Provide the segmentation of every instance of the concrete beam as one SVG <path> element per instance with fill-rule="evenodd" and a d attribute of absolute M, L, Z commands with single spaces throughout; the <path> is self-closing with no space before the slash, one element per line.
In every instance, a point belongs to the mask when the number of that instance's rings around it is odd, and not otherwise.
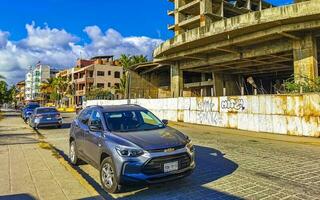
<path fill-rule="evenodd" d="M 284 25 L 275 27 L 265 30 L 243 35 L 237 37 L 233 36 L 233 38 L 229 38 L 227 33 L 224 34 L 224 40 L 220 40 L 216 39 L 216 42 L 213 42 L 207 45 L 203 45 L 199 47 L 191 48 L 185 48 L 185 50 L 175 53 L 170 53 L 170 55 L 162 56 L 154 59 L 157 62 L 159 62 L 172 59 L 177 57 L 181 57 L 187 55 L 198 54 L 202 52 L 209 52 L 219 48 L 226 48 L 230 46 L 242 45 L 247 43 L 254 42 L 252 41 L 258 42 L 265 38 L 278 35 L 279 38 L 279 32 L 286 32 L 297 31 L 303 29 L 313 29 L 320 28 L 320 20 L 314 20 L 316 21 L 304 22 L 299 23 L 292 25 Z M 208 42 L 214 39 L 203 38 L 202 40 L 207 39 Z M 198 44 L 199 42 L 201 40 L 198 40 Z"/>
<path fill-rule="evenodd" d="M 302 38 L 295 36 L 295 35 L 284 32 L 280 32 L 277 34 L 279 34 L 286 37 L 290 38 L 294 40 L 299 40 Z"/>
<path fill-rule="evenodd" d="M 238 54 L 234 53 L 230 53 L 228 54 L 209 57 L 208 60 L 194 61 L 189 61 L 181 62 L 181 66 L 180 64 L 181 69 L 185 70 L 186 69 L 199 68 L 204 66 L 208 66 L 218 64 L 232 61 L 248 59 L 261 56 L 280 53 L 283 52 L 291 51 L 292 49 L 292 44 L 290 41 L 286 40 L 279 40 L 271 43 L 268 43 L 257 47 L 253 49 L 247 49 L 242 51 L 244 52 Z"/>

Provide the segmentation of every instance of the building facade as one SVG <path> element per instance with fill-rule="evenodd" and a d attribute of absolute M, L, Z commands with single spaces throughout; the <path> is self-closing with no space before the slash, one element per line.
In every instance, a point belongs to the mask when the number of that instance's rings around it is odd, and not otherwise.
<path fill-rule="evenodd" d="M 119 94 L 115 94 L 114 87 L 121 83 L 121 79 L 124 73 L 123 68 L 118 62 L 113 60 L 113 56 L 98 56 L 92 58 L 88 60 L 82 59 L 77 60 L 76 67 L 69 69 L 61 71 L 56 76 L 64 77 L 68 79 L 72 88 L 73 97 L 69 99 L 69 105 L 77 105 L 82 103 L 89 91 L 96 88 L 100 89 L 104 91 L 109 91 L 114 94 L 116 99 L 123 97 Z"/>
<path fill-rule="evenodd" d="M 50 78 L 54 77 L 57 72 L 58 71 L 54 69 L 50 69 L 50 66 L 46 65 L 38 64 L 27 73 L 25 77 L 25 101 L 41 100 L 41 92 L 40 90 L 41 84 Z"/>
<path fill-rule="evenodd" d="M 167 13 L 174 18 L 174 25 L 170 25 L 169 29 L 175 32 L 175 36 L 155 49 L 154 54 L 154 62 L 147 65 L 134 66 L 134 73 L 150 83 L 155 90 L 153 97 L 162 97 L 161 94 L 165 91 L 165 97 L 194 96 L 206 96 L 266 94 L 282 93 L 283 81 L 293 78 L 298 84 L 307 80 L 313 81 L 319 76 L 318 55 L 320 23 L 320 0 L 300 0 L 288 5 L 276 7 L 261 0 L 230 0 L 226 1 L 216 0 L 171 0 L 175 9 Z M 139 91 L 139 96 L 148 93 L 149 87 Z M 131 87 L 135 87 L 134 82 Z"/>
<path fill-rule="evenodd" d="M 17 104 L 20 105 L 24 103 L 25 95 L 25 81 L 21 81 L 17 83 L 16 86 L 17 92 L 16 96 Z"/>

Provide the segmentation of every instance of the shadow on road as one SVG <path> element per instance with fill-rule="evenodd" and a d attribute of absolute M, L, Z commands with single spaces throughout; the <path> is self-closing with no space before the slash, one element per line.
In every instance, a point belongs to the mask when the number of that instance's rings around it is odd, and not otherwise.
<path fill-rule="evenodd" d="M 117 199 L 131 199 L 133 196 L 138 199 L 159 199 L 159 197 L 163 197 L 162 199 L 178 197 L 181 199 L 189 198 L 198 199 L 200 198 L 199 194 L 205 194 L 205 196 L 209 196 L 213 199 L 217 198 L 228 199 L 241 199 L 241 198 L 205 187 L 204 185 L 215 181 L 234 172 L 239 167 L 236 163 L 224 157 L 224 154 L 215 149 L 201 146 L 196 146 L 196 160 L 197 166 L 193 174 L 188 177 L 178 180 L 164 183 L 145 186 L 146 185 L 131 186 L 127 186 Z M 110 199 L 111 197 L 101 188 L 100 183 L 80 168 L 76 166 L 74 168 L 96 189 L 99 194 L 105 198 Z M 68 159 L 67 155 L 62 151 L 56 149 L 67 161 Z"/>
<path fill-rule="evenodd" d="M 54 126 L 50 127 L 39 127 L 39 129 L 43 130 L 47 130 L 58 129 L 56 130 L 65 129 L 69 129 L 71 127 L 71 123 L 63 123 L 61 128 L 58 128 Z"/>
<path fill-rule="evenodd" d="M 0 200 L 35 200 L 36 198 L 29 194 L 13 194 L 11 195 L 6 195 L 0 196 Z"/>

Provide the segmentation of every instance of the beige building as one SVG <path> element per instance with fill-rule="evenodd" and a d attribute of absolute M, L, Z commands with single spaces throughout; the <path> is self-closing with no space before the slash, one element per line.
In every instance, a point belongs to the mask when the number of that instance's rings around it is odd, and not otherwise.
<path fill-rule="evenodd" d="M 113 56 L 99 56 L 89 59 L 91 60 L 79 59 L 77 63 L 76 67 L 69 69 L 61 71 L 56 76 L 66 77 L 70 80 L 72 89 L 73 96 L 70 100 L 69 104 L 73 105 L 82 104 L 85 97 L 88 92 L 93 89 L 98 88 L 102 90 L 107 90 L 113 93 L 115 99 L 123 98 L 120 94 L 116 94 L 114 88 L 116 85 L 120 84 L 121 80 L 120 80 L 123 75 L 123 68 L 118 62 L 113 60 Z"/>
<path fill-rule="evenodd" d="M 292 4 L 276 7 L 262 0 L 170 0 L 174 5 L 174 10 L 167 13 L 174 18 L 174 25 L 169 25 L 169 29 L 175 32 L 175 36 L 162 44 L 154 50 L 154 62 L 141 65 L 134 66 L 134 72 L 150 84 L 139 85 L 141 81 L 136 82 L 132 81 L 132 89 L 131 96 L 171 97 L 188 96 L 211 96 L 232 95 L 271 94 L 282 92 L 283 82 L 293 76 L 297 84 L 307 80 L 314 81 L 319 75 L 318 54 L 320 35 L 320 0 L 297 0 Z"/>

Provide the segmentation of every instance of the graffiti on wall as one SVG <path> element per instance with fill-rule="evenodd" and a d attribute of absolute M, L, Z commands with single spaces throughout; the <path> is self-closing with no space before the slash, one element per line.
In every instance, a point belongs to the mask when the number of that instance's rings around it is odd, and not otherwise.
<path fill-rule="evenodd" d="M 202 111 L 218 111 L 218 98 L 201 98 L 197 99 L 197 110 Z"/>
<path fill-rule="evenodd" d="M 235 98 L 229 97 L 220 97 L 220 111 L 223 112 L 242 112 L 246 111 L 247 107 L 247 99 L 244 97 L 239 97 Z"/>

